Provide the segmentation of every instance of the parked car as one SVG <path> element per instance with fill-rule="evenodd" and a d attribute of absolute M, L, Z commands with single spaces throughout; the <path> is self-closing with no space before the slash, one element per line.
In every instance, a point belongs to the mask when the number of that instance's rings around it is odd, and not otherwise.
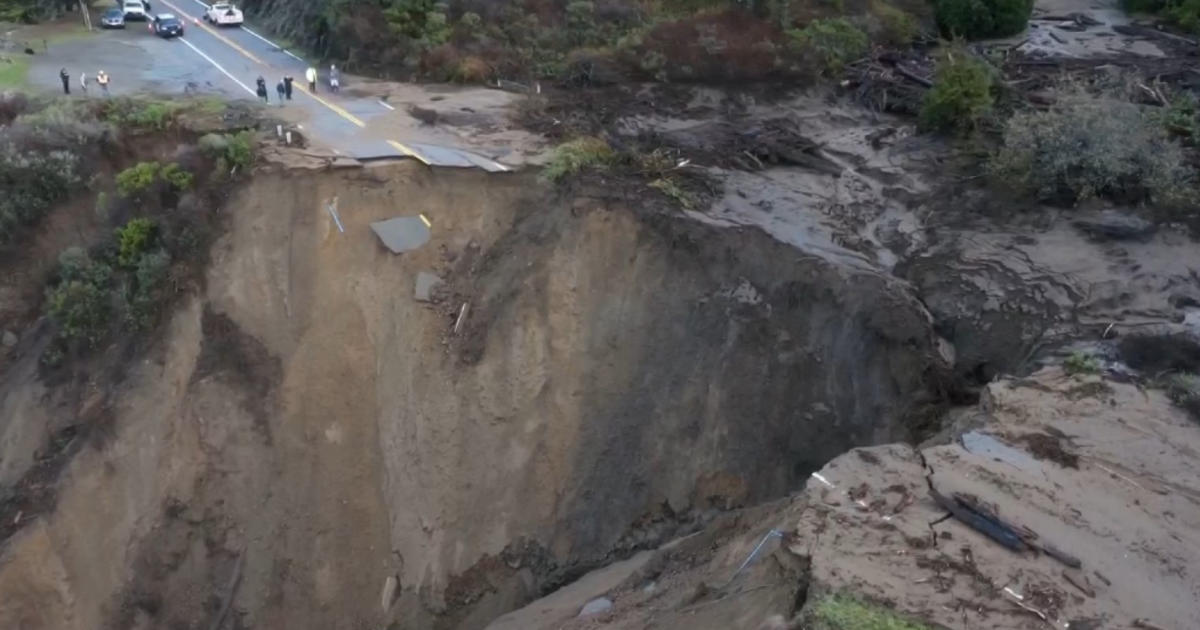
<path fill-rule="evenodd" d="M 208 8 L 204 15 L 205 19 L 214 25 L 225 26 L 241 25 L 244 20 L 243 13 L 234 4 L 225 2 L 220 2 L 212 5 Z"/>
<path fill-rule="evenodd" d="M 161 37 L 166 38 L 176 37 L 184 35 L 184 25 L 182 21 L 173 14 L 165 13 L 154 16 L 150 24 L 150 28 L 153 33 Z"/>
<path fill-rule="evenodd" d="M 150 16 L 150 8 L 149 3 L 142 0 L 122 0 L 120 6 L 125 20 L 147 20 Z"/>
<path fill-rule="evenodd" d="M 100 24 L 102 28 L 114 28 L 121 29 L 125 28 L 125 14 L 122 8 L 117 7 L 106 10 L 100 17 Z"/>

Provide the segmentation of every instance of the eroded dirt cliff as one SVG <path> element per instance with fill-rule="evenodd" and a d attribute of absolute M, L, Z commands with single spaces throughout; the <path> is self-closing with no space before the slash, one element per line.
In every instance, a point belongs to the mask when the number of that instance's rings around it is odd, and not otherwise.
<path fill-rule="evenodd" d="M 783 495 L 824 462 L 850 447 L 909 438 L 938 401 L 936 389 L 946 368 L 928 313 L 905 284 L 876 271 L 848 267 L 796 250 L 753 228 L 720 228 L 583 189 L 571 201 L 551 194 L 530 175 L 493 176 L 398 164 L 338 171 L 268 169 L 230 202 L 228 232 L 216 243 L 205 289 L 175 313 L 161 342 L 86 409 L 36 396 L 8 396 L 10 433 L 49 414 L 102 414 L 111 423 L 103 438 L 80 448 L 59 478 L 57 503 L 8 538 L 0 568 L 0 626 L 49 628 L 204 627 L 227 615 L 243 627 L 346 628 L 384 625 L 475 628 L 597 565 L 701 527 L 719 512 Z M 432 240 L 417 250 L 394 256 L 372 234 L 370 222 L 421 213 L 432 223 Z M 418 272 L 436 273 L 444 280 L 427 303 L 413 297 Z M 37 370 L 33 349 L 18 357 L 6 380 L 16 382 Z M 396 601 L 380 604 L 388 577 L 396 578 Z M 340 231 L 325 207 L 336 196 Z"/>

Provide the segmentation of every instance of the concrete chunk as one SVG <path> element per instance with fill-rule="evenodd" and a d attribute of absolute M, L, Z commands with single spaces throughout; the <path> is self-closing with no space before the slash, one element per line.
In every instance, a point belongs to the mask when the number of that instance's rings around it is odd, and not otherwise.
<path fill-rule="evenodd" d="M 424 219 L 419 216 L 411 216 L 409 217 L 400 217 L 372 223 L 371 227 L 386 247 L 393 252 L 397 254 L 413 250 L 425 244 L 431 237 L 430 230 Z"/>
<path fill-rule="evenodd" d="M 424 302 L 432 302 L 432 294 L 436 287 L 444 283 L 438 276 L 430 272 L 420 271 L 417 276 L 415 286 L 415 299 Z"/>
<path fill-rule="evenodd" d="M 584 617 L 603 613 L 610 611 L 614 603 L 606 597 L 601 597 L 590 601 L 582 608 L 578 617 Z"/>

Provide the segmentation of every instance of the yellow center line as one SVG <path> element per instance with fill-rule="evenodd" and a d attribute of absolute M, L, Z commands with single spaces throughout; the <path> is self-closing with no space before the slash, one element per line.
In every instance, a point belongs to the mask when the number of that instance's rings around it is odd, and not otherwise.
<path fill-rule="evenodd" d="M 251 53 L 236 43 L 201 22 L 201 18 L 197 18 L 187 13 L 175 5 L 165 0 L 159 0 L 164 4 L 173 9 L 181 15 L 185 16 L 192 17 L 195 25 L 210 33 L 219 40 L 225 43 L 235 50 L 254 62 L 261 65 L 268 65 Z"/>
<path fill-rule="evenodd" d="M 159 0 L 164 4 L 180 14 L 193 18 L 195 25 L 202 29 L 258 65 L 270 68 L 271 66 L 260 59 L 240 45 L 203 23 L 200 19 L 190 15 L 167 0 Z M 329 102 L 306 89 L 298 83 L 295 87 L 335 113 L 359 127 L 365 127 L 365 123 L 361 120 L 341 107 Z"/>
<path fill-rule="evenodd" d="M 414 158 L 426 165 L 430 165 L 429 161 L 419 153 L 403 144 L 394 140 L 388 140 L 387 142 L 394 148 L 395 148 L 406 155 Z"/>
<path fill-rule="evenodd" d="M 167 0 L 158 0 L 183 16 L 191 17 L 195 25 L 204 30 L 248 59 L 257 64 L 268 68 L 272 67 L 238 44 L 209 26 L 201 22 L 201 18 L 197 18 Z M 344 119 L 361 128 L 365 128 L 365 122 L 341 107 L 319 96 L 302 85 L 297 83 L 295 87 L 298 91 L 302 92 Z M 430 165 L 429 160 L 413 149 L 395 140 L 386 140 L 390 145 L 409 157 L 415 158 L 426 165 Z"/>

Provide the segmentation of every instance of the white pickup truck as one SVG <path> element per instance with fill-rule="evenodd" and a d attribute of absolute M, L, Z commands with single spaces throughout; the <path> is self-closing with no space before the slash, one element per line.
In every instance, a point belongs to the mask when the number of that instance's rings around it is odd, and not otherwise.
<path fill-rule="evenodd" d="M 117 4 L 123 12 L 125 20 L 148 20 L 150 16 L 150 7 L 149 2 L 142 0 L 124 0 Z"/>
<path fill-rule="evenodd" d="M 241 25 L 244 20 L 243 13 L 233 3 L 214 3 L 210 5 L 204 15 L 206 21 L 219 26 L 228 26 Z"/>

